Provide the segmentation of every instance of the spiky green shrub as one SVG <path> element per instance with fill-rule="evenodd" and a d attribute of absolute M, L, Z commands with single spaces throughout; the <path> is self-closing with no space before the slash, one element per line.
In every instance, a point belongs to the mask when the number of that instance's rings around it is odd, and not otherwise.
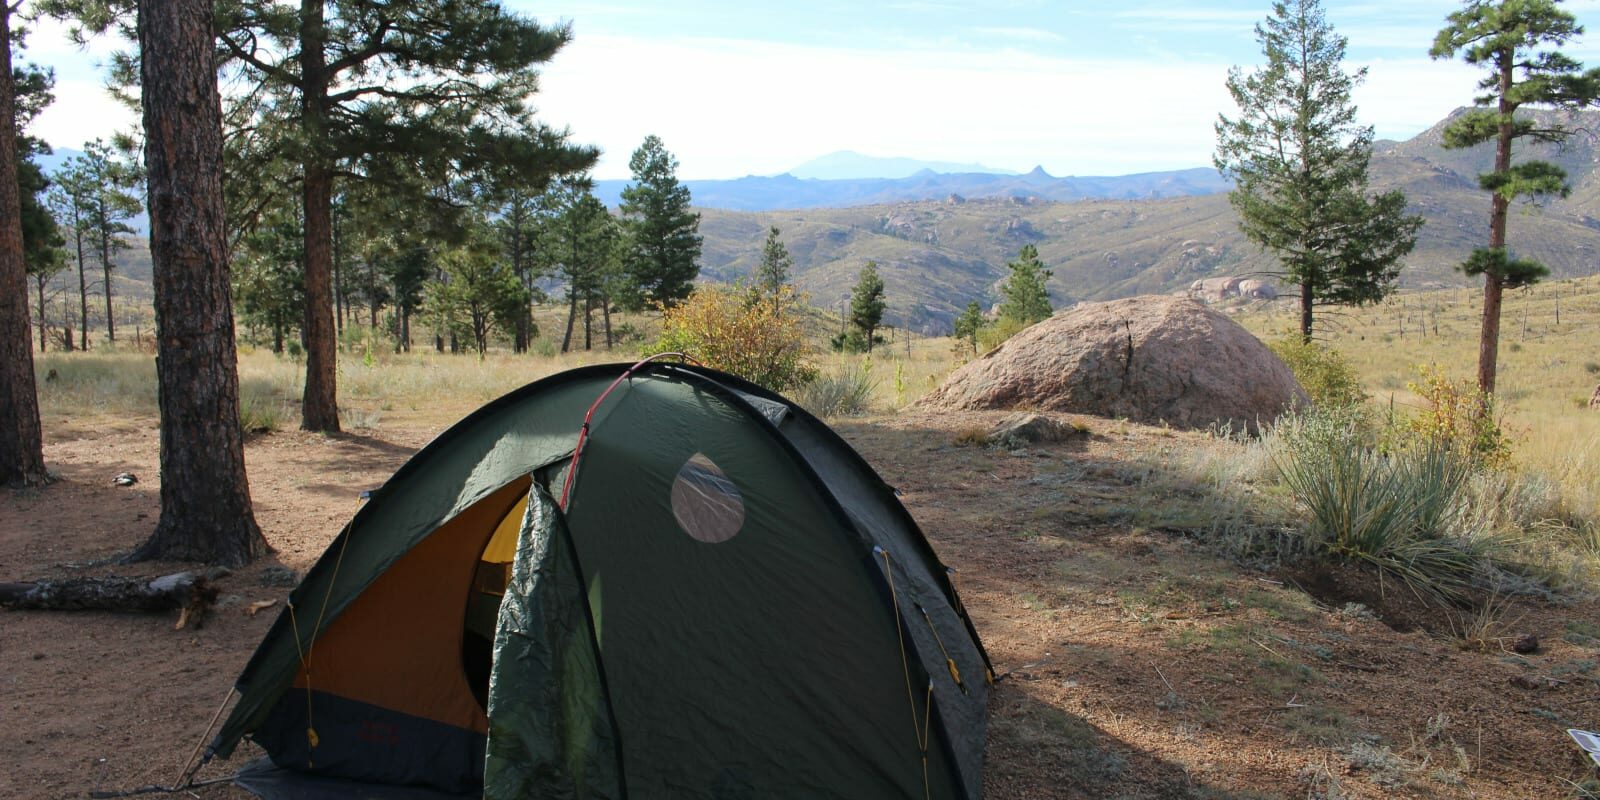
<path fill-rule="evenodd" d="M 872 376 L 871 360 L 864 360 L 857 369 L 844 364 L 822 373 L 799 389 L 797 399 L 800 404 L 818 417 L 829 418 L 862 414 L 868 410 L 871 396 L 877 387 L 879 381 Z"/>
<path fill-rule="evenodd" d="M 1276 432 L 1280 446 L 1272 455 L 1280 480 L 1307 516 L 1301 534 L 1307 549 L 1314 554 L 1367 562 L 1422 591 L 1448 600 L 1462 599 L 1480 570 L 1491 561 L 1494 548 L 1472 511 L 1468 489 L 1474 473 L 1473 463 L 1457 451 L 1442 447 L 1428 447 L 1385 453 L 1370 445 L 1354 420 L 1354 411 L 1309 413 L 1291 416 Z"/>

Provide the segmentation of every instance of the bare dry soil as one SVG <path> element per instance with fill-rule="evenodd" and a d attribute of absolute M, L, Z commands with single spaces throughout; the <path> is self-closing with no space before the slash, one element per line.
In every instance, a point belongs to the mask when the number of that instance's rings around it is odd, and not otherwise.
<path fill-rule="evenodd" d="M 960 445 L 965 433 L 994 423 L 999 414 L 909 414 L 841 422 L 837 427 L 894 486 L 946 562 L 960 571 L 963 597 L 1002 677 L 993 699 L 985 794 L 993 798 L 1569 798 L 1595 770 L 1563 729 L 1600 726 L 1600 605 L 1588 597 L 1511 601 L 1496 632 L 1537 635 L 1541 649 L 1519 656 L 1499 637 L 1465 648 L 1451 634 L 1470 622 L 1470 612 L 1433 607 L 1358 569 L 1247 569 L 1219 556 L 1199 529 L 1137 525 L 1139 506 L 1159 502 L 1143 478 L 1153 449 L 1199 445 L 1199 436 L 1081 417 L 1090 433 L 1071 441 L 1011 451 Z M 173 780 L 278 608 L 250 616 L 250 604 L 284 598 L 289 590 L 266 579 L 273 568 L 307 569 L 357 506 L 360 491 L 379 485 L 446 421 L 407 421 L 358 434 L 327 436 L 282 431 L 253 437 L 246 450 L 257 513 L 276 554 L 220 580 L 223 601 L 201 626 L 174 630 L 175 615 L 0 611 L 0 797 L 75 797 Z M 192 565 L 113 563 L 149 533 L 159 513 L 156 427 L 153 418 L 50 419 L 46 457 L 61 480 L 43 490 L 0 494 L 0 580 L 103 574 L 163 574 Z M 223 777 L 252 754 L 242 753 L 231 763 L 207 765 L 201 777 Z M 194 792 L 208 798 L 244 796 L 221 783 Z M 111 477 L 127 470 L 141 478 L 133 487 L 114 487 Z M 1199 498 L 1205 487 L 1178 488 Z"/>

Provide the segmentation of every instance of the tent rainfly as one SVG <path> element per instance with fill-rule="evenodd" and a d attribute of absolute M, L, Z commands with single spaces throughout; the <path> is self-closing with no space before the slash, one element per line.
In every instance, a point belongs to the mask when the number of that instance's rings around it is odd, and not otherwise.
<path fill-rule="evenodd" d="M 575 369 L 536 382 L 486 405 L 439 436 L 376 490 L 307 574 L 237 680 L 238 700 L 207 751 L 227 758 L 247 736 L 268 754 L 239 772 L 235 782 L 264 798 L 846 798 L 979 798 L 991 668 L 947 570 L 887 484 L 828 426 L 773 392 L 717 370 L 650 360 Z"/>

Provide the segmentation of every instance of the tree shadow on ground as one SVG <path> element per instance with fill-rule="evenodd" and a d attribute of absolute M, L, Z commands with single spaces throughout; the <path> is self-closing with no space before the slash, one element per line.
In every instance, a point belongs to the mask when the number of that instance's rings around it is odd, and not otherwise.
<path fill-rule="evenodd" d="M 1186 767 L 1129 744 L 1077 715 L 1035 697 L 1024 682 L 1003 679 L 992 694 L 988 755 L 985 768 L 985 796 L 1024 799 L 1098 800 L 1104 798 L 1163 800 L 1254 800 L 1268 795 L 1222 789 L 1198 779 Z"/>

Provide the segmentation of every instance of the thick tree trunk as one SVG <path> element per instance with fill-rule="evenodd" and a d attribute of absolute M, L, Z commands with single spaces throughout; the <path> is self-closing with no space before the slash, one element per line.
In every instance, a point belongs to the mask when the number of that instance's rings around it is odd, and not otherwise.
<path fill-rule="evenodd" d="M 307 141 L 303 170 L 303 199 L 305 272 L 304 276 L 305 304 L 304 336 L 306 348 L 306 375 L 302 411 L 302 430 L 336 433 L 340 428 L 336 396 L 337 348 L 333 322 L 330 284 L 332 253 L 332 171 L 324 146 L 328 132 L 327 107 L 328 77 L 324 49 L 324 4 L 322 0 L 301 0 L 301 71 L 304 133 Z"/>
<path fill-rule="evenodd" d="M 268 551 L 253 514 L 244 462 L 222 186 L 221 108 L 214 59 L 213 4 L 208 0 L 163 0 L 140 3 L 138 19 L 156 320 L 158 396 L 160 416 L 161 515 L 153 536 L 131 554 L 129 560 L 159 559 L 197 561 L 237 567 Z"/>
<path fill-rule="evenodd" d="M 15 96 L 12 62 L 9 0 L 0 9 L 0 486 L 28 486 L 48 483 L 42 452 L 42 436 L 37 400 L 28 305 L 27 275 L 23 249 L 17 164 Z"/>
<path fill-rule="evenodd" d="M 603 317 L 605 341 L 605 345 L 608 350 L 612 349 L 613 345 L 613 334 L 611 322 L 609 298 L 605 297 L 601 297 L 601 304 Z"/>

